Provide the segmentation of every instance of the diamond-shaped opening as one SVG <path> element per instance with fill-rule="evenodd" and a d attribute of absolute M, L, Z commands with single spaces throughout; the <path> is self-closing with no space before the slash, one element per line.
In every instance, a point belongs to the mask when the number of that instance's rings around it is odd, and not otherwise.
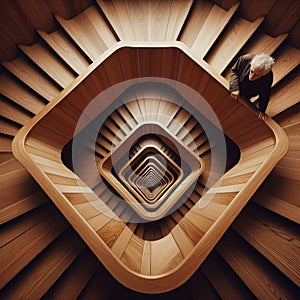
<path fill-rule="evenodd" d="M 165 130 L 160 126 L 156 124 L 150 124 L 144 123 L 135 130 L 124 140 L 120 146 L 113 148 L 110 154 L 102 160 L 98 167 L 99 172 L 108 183 L 112 186 L 140 217 L 146 220 L 157 220 L 165 216 L 180 201 L 182 197 L 195 182 L 199 178 L 205 167 L 204 162 L 187 148 L 181 144 Z M 149 155 L 156 155 L 155 164 L 155 173 L 151 174 L 157 176 L 161 173 L 166 175 L 160 175 L 159 183 L 162 179 L 167 180 L 166 186 L 162 189 L 158 184 L 154 198 L 151 192 L 147 191 L 143 185 L 145 178 L 140 178 L 141 172 L 147 171 L 147 164 L 149 159 Z M 172 153 L 176 153 L 178 164 L 166 154 L 172 149 Z M 130 150 L 133 148 L 140 148 L 135 155 L 130 158 Z M 149 173 L 147 178 L 149 181 Z"/>
<path fill-rule="evenodd" d="M 141 148 L 128 162 L 122 169 L 120 172 L 119 177 L 124 184 L 133 192 L 138 189 L 141 190 L 142 189 L 138 187 L 146 187 L 143 184 L 144 180 L 142 172 L 147 171 L 147 167 L 149 163 L 153 165 L 154 171 L 155 169 L 158 173 L 156 174 L 161 176 L 161 181 L 166 181 L 167 188 L 173 187 L 179 183 L 182 178 L 183 173 L 180 167 L 166 154 L 159 147 L 165 146 L 158 135 L 151 137 L 143 137 L 144 143 L 146 140 L 146 146 Z M 168 189 L 163 189 L 162 192 L 167 190 Z M 157 190 L 158 194 L 157 196 L 161 194 Z M 168 149 L 167 145 L 165 149 Z M 140 142 L 138 140 L 137 144 Z M 147 145 L 149 143 L 150 146 Z M 159 186 L 155 189 L 159 188 Z"/>
<path fill-rule="evenodd" d="M 155 202 L 160 195 L 165 189 L 165 188 L 173 183 L 174 177 L 171 172 L 169 172 L 167 168 L 160 169 L 159 166 L 164 167 L 159 161 L 156 157 L 148 156 L 141 164 L 138 169 L 134 170 L 130 177 L 128 178 L 129 182 L 133 188 L 138 189 L 146 197 L 145 200 L 149 202 Z"/>

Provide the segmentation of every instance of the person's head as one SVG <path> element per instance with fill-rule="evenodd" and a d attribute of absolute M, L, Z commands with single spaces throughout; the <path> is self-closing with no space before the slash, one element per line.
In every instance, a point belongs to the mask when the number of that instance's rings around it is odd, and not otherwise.
<path fill-rule="evenodd" d="M 255 55 L 251 61 L 250 66 L 249 80 L 253 81 L 269 73 L 271 70 L 274 64 L 274 60 L 270 55 L 263 53 L 261 54 L 259 54 Z"/>

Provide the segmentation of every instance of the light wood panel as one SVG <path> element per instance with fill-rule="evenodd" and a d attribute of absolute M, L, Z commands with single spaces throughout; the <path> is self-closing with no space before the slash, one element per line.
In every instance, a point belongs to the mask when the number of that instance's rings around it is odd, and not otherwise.
<path fill-rule="evenodd" d="M 75 79 L 75 75 L 66 67 L 64 63 L 60 60 L 47 48 L 45 44 L 41 42 L 38 42 L 31 46 L 20 45 L 19 48 L 36 64 L 48 75 L 58 84 L 63 88 L 64 88 L 68 85 Z"/>
<path fill-rule="evenodd" d="M 193 44 L 196 39 L 199 32 L 199 29 L 201 29 L 204 23 L 213 7 L 212 3 L 208 1 L 196 1 L 193 3 L 193 7 L 190 12 L 188 18 L 187 18 L 181 33 L 179 37 L 179 40 L 186 44 L 188 47 L 192 47 Z"/>
<path fill-rule="evenodd" d="M 200 59 L 204 58 L 207 53 L 218 38 L 239 6 L 239 2 L 233 6 L 228 12 L 217 5 L 213 6 L 203 25 L 201 26 L 198 34 L 192 46 L 191 45 L 191 50 L 195 53 L 196 57 Z"/>
<path fill-rule="evenodd" d="M 23 125 L 25 124 L 31 119 L 32 115 L 26 111 L 16 105 L 15 105 L 2 96 L 0 96 L 0 115 L 5 118 L 9 120 L 13 121 L 19 124 Z"/>
<path fill-rule="evenodd" d="M 191 7 L 192 1 L 152 1 L 148 2 L 142 1 L 113 1 L 109 2 L 105 1 L 97 0 L 99 6 L 109 21 L 121 41 L 175 41 L 177 38 L 189 11 Z"/>
<path fill-rule="evenodd" d="M 255 22 L 250 22 L 241 18 L 236 18 L 232 20 L 232 24 L 229 25 L 227 30 L 220 36 L 219 40 L 211 50 L 204 58 L 214 69 L 221 74 L 232 60 L 235 56 L 245 44 L 251 36 L 257 29 L 265 18 L 261 17 L 254 21 Z"/>
<path fill-rule="evenodd" d="M 47 79 L 45 75 L 40 72 L 37 68 L 26 59 L 22 57 L 20 57 L 12 61 L 2 63 L 7 69 L 23 82 L 48 101 L 50 101 L 60 92 L 60 88 L 55 85 L 51 80 Z"/>
<path fill-rule="evenodd" d="M 90 7 L 74 18 L 67 20 L 60 16 L 56 14 L 56 18 L 61 25 L 85 54 L 93 61 L 97 59 L 99 55 L 100 55 L 117 41 L 107 24 L 100 14 L 94 6 L 90 6 Z"/>
<path fill-rule="evenodd" d="M 295 68 L 299 66 L 300 62 L 300 50 L 291 46 L 283 46 L 276 52 L 275 56 L 276 62 L 273 68 L 274 76 L 273 85 L 276 85 L 281 80 L 290 72 Z"/>
<path fill-rule="evenodd" d="M 36 115 L 44 106 L 47 102 L 44 98 L 40 97 L 33 93 L 24 86 L 19 82 L 14 77 L 7 74 L 0 74 L 0 90 L 1 94 L 8 98 L 13 102 L 19 105 L 23 108 Z M 20 108 L 20 113 L 22 111 Z"/>
<path fill-rule="evenodd" d="M 89 62 L 82 52 L 76 48 L 76 47 L 72 42 L 61 30 L 57 30 L 50 33 L 49 34 L 40 30 L 36 30 L 43 39 L 62 59 L 66 63 L 79 75 L 89 66 Z"/>

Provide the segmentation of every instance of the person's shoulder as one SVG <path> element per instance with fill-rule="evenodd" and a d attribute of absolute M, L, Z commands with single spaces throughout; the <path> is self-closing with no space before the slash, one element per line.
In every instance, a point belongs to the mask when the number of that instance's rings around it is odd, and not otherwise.
<path fill-rule="evenodd" d="M 256 54 L 250 54 L 252 53 L 248 54 L 245 54 L 239 57 L 240 60 L 247 61 L 251 61 L 255 55 Z"/>

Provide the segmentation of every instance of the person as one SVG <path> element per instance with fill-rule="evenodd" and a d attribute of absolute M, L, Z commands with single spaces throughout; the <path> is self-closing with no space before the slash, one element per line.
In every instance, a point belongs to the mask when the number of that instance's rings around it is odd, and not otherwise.
<path fill-rule="evenodd" d="M 265 113 L 270 97 L 270 92 L 273 81 L 273 75 L 272 68 L 274 64 L 274 59 L 267 54 L 263 53 L 259 54 L 246 54 L 238 58 L 231 70 L 230 80 L 229 85 L 229 92 L 231 93 L 231 97 L 236 100 L 240 98 L 250 101 L 250 97 L 259 96 L 258 101 L 258 108 L 257 117 L 261 120 L 266 120 L 267 116 Z"/>

